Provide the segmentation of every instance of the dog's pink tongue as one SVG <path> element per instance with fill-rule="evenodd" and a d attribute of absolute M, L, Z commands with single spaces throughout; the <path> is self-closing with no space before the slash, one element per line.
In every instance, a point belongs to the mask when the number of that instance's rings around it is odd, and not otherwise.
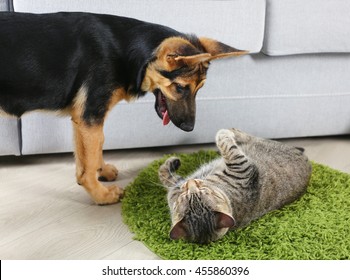
<path fill-rule="evenodd" d="M 169 124 L 170 120 L 170 118 L 168 114 L 168 113 L 167 109 L 163 114 L 163 124 L 164 126 Z"/>

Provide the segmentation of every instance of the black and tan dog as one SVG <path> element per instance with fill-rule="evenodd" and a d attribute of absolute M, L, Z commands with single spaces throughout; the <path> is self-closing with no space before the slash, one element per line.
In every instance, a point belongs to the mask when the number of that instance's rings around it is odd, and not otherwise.
<path fill-rule="evenodd" d="M 117 170 L 114 166 L 104 163 L 102 156 L 102 146 L 104 141 L 103 126 L 105 118 L 114 105 L 123 100 L 130 100 L 144 96 L 146 92 L 153 92 L 155 96 L 155 109 L 164 124 L 171 122 L 184 131 L 192 131 L 195 123 L 195 97 L 198 90 L 203 86 L 210 61 L 217 58 L 240 55 L 246 53 L 211 39 L 186 35 L 164 26 L 144 22 L 129 18 L 115 16 L 84 13 L 64 13 L 36 15 L 32 14 L 2 12 L 0 16 L 0 112 L 18 117 L 26 112 L 36 110 L 51 110 L 71 114 L 75 138 L 76 173 L 78 183 L 84 187 L 97 204 L 109 204 L 118 202 L 123 192 L 118 186 L 106 188 L 99 182 L 98 178 L 111 181 L 117 178 Z"/>

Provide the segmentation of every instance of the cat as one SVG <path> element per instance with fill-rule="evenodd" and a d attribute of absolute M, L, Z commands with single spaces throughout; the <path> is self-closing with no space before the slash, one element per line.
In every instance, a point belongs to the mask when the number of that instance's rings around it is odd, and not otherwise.
<path fill-rule="evenodd" d="M 304 149 L 292 147 L 276 141 L 255 137 L 236 129 L 220 129 L 216 135 L 216 144 L 222 156 L 200 167 L 197 171 L 185 178 L 175 173 L 182 163 L 175 157 L 170 157 L 160 167 L 158 173 L 160 181 L 168 190 L 167 198 L 172 220 L 172 228 L 170 232 L 170 238 L 175 240 L 179 239 L 202 244 L 218 240 L 224 236 L 229 230 L 244 227 L 254 220 L 273 210 L 278 209 L 294 201 L 306 192 L 312 169 L 311 164 L 304 153 Z"/>

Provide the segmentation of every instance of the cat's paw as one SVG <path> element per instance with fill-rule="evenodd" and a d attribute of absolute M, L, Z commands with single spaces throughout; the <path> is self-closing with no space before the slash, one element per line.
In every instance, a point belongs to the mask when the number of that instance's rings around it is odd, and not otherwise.
<path fill-rule="evenodd" d="M 225 144 L 230 143 L 235 143 L 235 135 L 233 131 L 228 129 L 222 129 L 218 131 L 216 135 L 216 141 L 217 145 Z"/>
<path fill-rule="evenodd" d="M 234 137 L 237 144 L 247 143 L 251 141 L 252 139 L 250 135 L 236 128 L 231 128 L 230 130 L 233 134 L 234 132 Z"/>
<path fill-rule="evenodd" d="M 231 130 L 226 129 L 222 129 L 218 131 L 216 135 L 216 144 L 222 154 L 224 154 L 228 153 L 231 148 L 233 146 L 237 148 L 237 145 L 235 139 L 235 135 L 233 131 Z"/>
<path fill-rule="evenodd" d="M 230 128 L 229 130 L 234 133 L 237 134 L 235 133 L 239 134 L 244 133 L 242 131 L 236 128 Z"/>
<path fill-rule="evenodd" d="M 175 171 L 180 167 L 181 163 L 179 158 L 175 157 L 170 157 L 161 165 L 158 171 L 158 176 L 161 183 L 165 186 L 169 188 L 174 187 L 179 181 L 184 179 L 181 176 L 177 175 Z"/>
<path fill-rule="evenodd" d="M 171 171 L 172 172 L 176 171 L 177 170 L 178 170 L 181 165 L 181 162 L 179 158 L 175 157 L 170 157 L 169 160 L 168 158 L 164 164 L 166 165 L 167 169 Z"/>

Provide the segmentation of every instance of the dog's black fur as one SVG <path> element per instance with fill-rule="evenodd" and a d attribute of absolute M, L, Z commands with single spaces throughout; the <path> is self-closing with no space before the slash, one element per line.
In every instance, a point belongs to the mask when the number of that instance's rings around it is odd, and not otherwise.
<path fill-rule="evenodd" d="M 155 109 L 159 117 L 163 118 L 163 124 L 167 124 L 170 120 L 177 126 L 186 131 L 192 131 L 195 121 L 195 95 L 204 82 L 210 60 L 223 57 L 240 55 L 245 53 L 211 39 L 184 34 L 167 27 L 124 17 L 84 13 L 30 14 L 24 13 L 0 12 L 0 113 L 21 117 L 26 112 L 36 110 L 64 111 L 72 116 L 75 138 L 77 171 L 76 175 L 79 184 L 83 185 L 97 203 L 108 204 L 117 202 L 123 192 L 116 186 L 105 188 L 97 180 L 96 171 L 100 177 L 110 181 L 115 180 L 117 176 L 117 169 L 111 165 L 105 164 L 102 158 L 103 132 L 103 124 L 108 111 L 121 100 L 141 97 L 148 91 L 152 91 L 156 97 Z"/>
<path fill-rule="evenodd" d="M 88 122 L 102 122 L 106 113 L 106 107 L 112 91 L 116 88 L 123 87 L 130 94 L 138 97 L 146 94 L 141 89 L 141 85 L 147 64 L 152 60 L 154 51 L 165 38 L 176 36 L 188 37 L 192 41 L 196 41 L 195 36 L 187 36 L 167 27 L 155 24 L 147 23 L 134 19 L 115 16 L 81 13 L 33 14 L 26 14 L 2 12 L 0 16 L 0 106 L 6 113 L 20 117 L 23 113 L 37 109 L 58 110 L 64 109 L 71 104 L 83 82 L 89 90 L 84 118 Z"/>

